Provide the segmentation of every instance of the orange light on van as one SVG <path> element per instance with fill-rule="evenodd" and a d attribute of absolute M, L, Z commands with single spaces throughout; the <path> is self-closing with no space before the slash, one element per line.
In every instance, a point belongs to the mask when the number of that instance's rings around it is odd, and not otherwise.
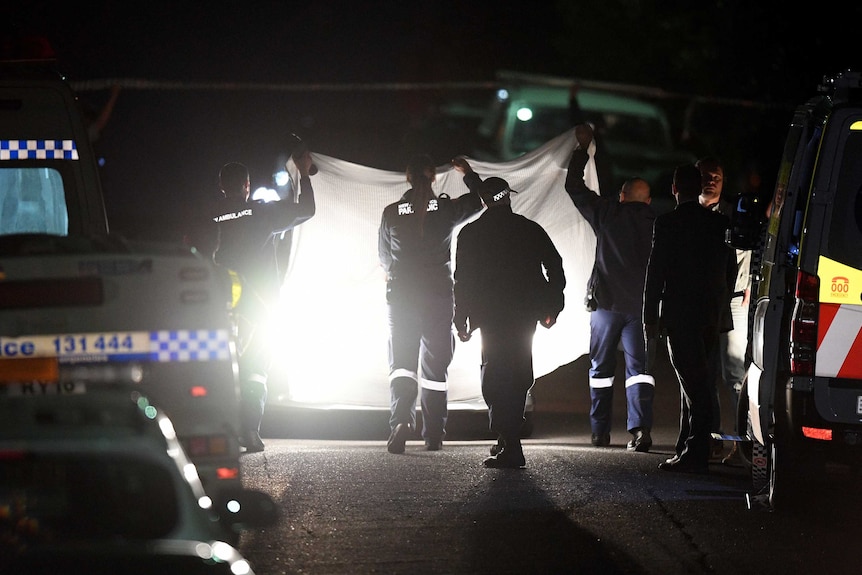
<path fill-rule="evenodd" d="M 0 383 L 41 381 L 48 382 L 54 382 L 59 381 L 59 365 L 57 357 L 31 357 L 25 358 L 2 359 L 2 375 L 0 375 Z"/>
<path fill-rule="evenodd" d="M 802 431 L 803 435 L 807 438 L 819 440 L 831 441 L 833 438 L 831 429 L 825 429 L 809 427 L 802 427 Z"/>

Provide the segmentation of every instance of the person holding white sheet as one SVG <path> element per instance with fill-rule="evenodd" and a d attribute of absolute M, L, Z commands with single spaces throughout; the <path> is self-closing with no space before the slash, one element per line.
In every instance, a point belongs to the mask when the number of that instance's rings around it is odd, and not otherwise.
<path fill-rule="evenodd" d="M 430 155 L 422 154 L 412 157 L 406 168 L 407 181 L 412 186 L 400 199 L 384 208 L 378 232 L 378 257 L 386 275 L 386 294 L 389 324 L 390 437 L 387 442 L 387 451 L 396 454 L 404 453 L 406 442 L 416 430 L 416 401 L 421 387 L 422 435 L 427 451 L 441 450 L 448 414 L 448 369 L 454 354 L 455 340 L 452 325 L 454 310 L 451 252 L 454 229 L 482 210 L 481 198 L 474 191 L 455 198 L 435 194 L 436 168 Z M 463 159 L 451 160 L 456 169 Z"/>

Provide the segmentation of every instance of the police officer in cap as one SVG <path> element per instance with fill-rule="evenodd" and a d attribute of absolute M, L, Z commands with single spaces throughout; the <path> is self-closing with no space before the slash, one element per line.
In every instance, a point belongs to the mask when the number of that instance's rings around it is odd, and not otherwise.
<path fill-rule="evenodd" d="M 489 428 L 499 437 L 484 465 L 491 468 L 524 468 L 526 463 L 520 439 L 527 393 L 534 383 L 532 347 L 537 322 L 546 328 L 552 328 L 564 306 L 565 278 L 561 256 L 546 232 L 538 223 L 512 211 L 510 194 L 515 193 L 504 179 L 492 177 L 482 181 L 465 161 L 455 167 L 465 173 L 465 183 L 473 190 L 477 190 L 487 210 L 476 220 L 465 225 L 458 236 L 454 277 L 455 309 L 454 323 L 461 341 L 470 340 L 473 330 L 480 329 L 482 345 L 480 374 L 482 393 L 489 410 Z"/>

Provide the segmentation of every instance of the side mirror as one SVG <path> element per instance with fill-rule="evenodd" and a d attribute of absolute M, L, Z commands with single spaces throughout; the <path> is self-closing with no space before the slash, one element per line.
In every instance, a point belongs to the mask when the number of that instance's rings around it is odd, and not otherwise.
<path fill-rule="evenodd" d="M 733 211 L 730 216 L 730 226 L 726 234 L 726 242 L 733 248 L 745 250 L 753 250 L 759 247 L 761 240 L 763 227 L 767 220 L 765 202 L 756 194 L 741 194 L 735 202 Z"/>

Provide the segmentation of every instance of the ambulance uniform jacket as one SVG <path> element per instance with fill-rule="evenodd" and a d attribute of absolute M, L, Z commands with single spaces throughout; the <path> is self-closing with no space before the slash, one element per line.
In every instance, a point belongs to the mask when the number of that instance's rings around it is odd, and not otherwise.
<path fill-rule="evenodd" d="M 218 242 L 213 258 L 216 263 L 238 274 L 242 282 L 242 294 L 235 310 L 240 317 L 239 325 L 240 353 L 239 364 L 242 399 L 243 433 L 257 433 L 263 413 L 267 394 L 266 383 L 270 361 L 269 347 L 262 333 L 269 308 L 277 302 L 280 291 L 280 277 L 277 261 L 277 241 L 281 233 L 288 231 L 311 218 L 316 210 L 314 194 L 310 178 L 306 177 L 300 180 L 300 193 L 297 203 L 286 200 L 266 203 L 254 201 L 245 201 L 240 198 L 224 198 L 216 204 L 212 220 L 218 227 Z"/>

